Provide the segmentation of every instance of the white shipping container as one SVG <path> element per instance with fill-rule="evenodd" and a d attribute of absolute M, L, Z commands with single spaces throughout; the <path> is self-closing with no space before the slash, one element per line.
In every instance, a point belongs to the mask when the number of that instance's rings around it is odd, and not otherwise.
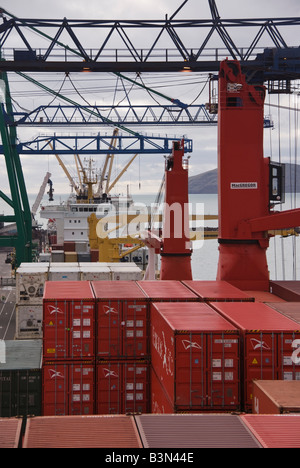
<path fill-rule="evenodd" d="M 84 281 L 100 281 L 104 280 L 108 281 L 111 280 L 111 271 L 109 267 L 96 266 L 93 264 L 91 264 L 95 266 L 82 266 L 80 268 L 81 276 L 81 280 Z"/>
<path fill-rule="evenodd" d="M 40 253 L 39 258 L 39 263 L 47 263 L 48 263 L 48 265 L 51 260 L 51 254 L 50 252 L 48 253 Z"/>
<path fill-rule="evenodd" d="M 31 268 L 27 267 L 19 267 L 16 273 L 16 304 L 34 304 L 38 305 L 42 303 L 44 287 L 45 282 L 48 280 L 48 271 L 49 267 L 39 264 L 39 269 L 35 266 Z"/>
<path fill-rule="evenodd" d="M 42 266 L 40 262 L 35 262 L 29 263 L 23 262 L 20 266 L 17 271 L 18 271 L 21 269 L 30 269 L 30 270 L 34 269 L 40 271 L 40 270 L 46 268 L 44 267 L 48 267 L 49 269 L 50 262 L 43 262 Z"/>
<path fill-rule="evenodd" d="M 49 276 L 49 281 L 80 281 L 80 268 L 76 266 L 72 267 L 73 268 L 68 267 L 64 268 L 62 267 L 58 267 L 52 266 L 50 267 Z"/>
<path fill-rule="evenodd" d="M 110 267 L 112 276 L 111 280 L 116 281 L 120 280 L 124 281 L 128 280 L 133 281 L 139 281 L 143 279 L 143 273 L 141 269 L 135 265 L 136 266 L 119 267 L 118 264 L 116 266 L 112 266 Z"/>
<path fill-rule="evenodd" d="M 64 262 L 64 251 L 60 251 L 58 250 L 56 251 L 52 251 L 51 255 L 51 259 L 52 263 L 60 262 Z"/>
<path fill-rule="evenodd" d="M 42 339 L 43 337 L 42 327 L 43 313 L 43 305 L 17 305 L 16 310 L 16 332 L 15 339 Z"/>

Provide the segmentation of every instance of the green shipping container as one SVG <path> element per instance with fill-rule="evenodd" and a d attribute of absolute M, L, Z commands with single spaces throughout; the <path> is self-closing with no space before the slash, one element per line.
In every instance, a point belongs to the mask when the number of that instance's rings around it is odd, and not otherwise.
<path fill-rule="evenodd" d="M 41 410 L 42 374 L 42 340 L 24 340 L 22 341 L 1 341 L 0 366 L 0 417 L 28 416 L 30 415 L 41 416 Z"/>

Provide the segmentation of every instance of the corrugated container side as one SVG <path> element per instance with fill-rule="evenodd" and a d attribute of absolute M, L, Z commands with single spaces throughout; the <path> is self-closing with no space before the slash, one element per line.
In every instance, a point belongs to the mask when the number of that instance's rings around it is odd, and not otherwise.
<path fill-rule="evenodd" d="M 65 260 L 66 262 L 75 263 L 78 261 L 77 252 L 65 252 Z"/>
<path fill-rule="evenodd" d="M 110 266 L 112 278 L 113 281 L 138 281 L 142 280 L 143 276 L 143 272 L 142 271 L 139 267 L 135 266 L 127 266 L 129 267 L 121 266 L 121 267 L 117 264 L 114 266 Z"/>
<path fill-rule="evenodd" d="M 56 267 L 55 265 L 51 265 L 53 266 L 50 266 L 49 275 L 49 280 L 53 282 L 62 281 L 70 282 L 71 281 L 80 281 L 80 270 L 78 266 L 67 267 Z"/>
<path fill-rule="evenodd" d="M 158 301 L 173 302 L 178 301 L 182 302 L 191 301 L 198 301 L 199 297 L 183 284 L 179 281 L 138 281 L 137 284 L 145 294 L 150 300 L 158 302 Z"/>
<path fill-rule="evenodd" d="M 87 263 L 87 267 L 83 266 L 80 267 L 81 277 L 81 281 L 110 281 L 111 279 L 111 272 L 109 268 L 103 266 L 89 265 Z"/>
<path fill-rule="evenodd" d="M 26 267 L 20 268 L 17 270 L 16 279 L 16 303 L 22 305 L 28 304 L 41 305 L 42 303 L 43 294 L 45 282 L 48 280 L 48 267 L 45 267 L 41 264 L 36 264 L 41 266 L 38 268 L 35 266 L 30 269 Z"/>
<path fill-rule="evenodd" d="M 258 380 L 253 382 L 253 414 L 273 414 L 296 413 L 300 413 L 300 381 L 285 381 L 281 380 L 277 381 L 262 381 Z"/>
<path fill-rule="evenodd" d="M 26 430 L 23 444 L 23 448 L 123 448 L 127 449 L 134 448 L 142 448 L 142 444 L 133 418 L 132 416 L 97 416 L 76 416 L 54 417 L 35 418 L 27 421 Z"/>
<path fill-rule="evenodd" d="M 160 380 L 157 376 L 152 366 L 151 367 L 151 413 L 156 414 L 172 414 L 177 412 L 174 406 L 170 401 Z"/>
<path fill-rule="evenodd" d="M 241 363 L 241 380 L 244 384 L 243 392 L 244 398 L 244 406 L 247 411 L 252 409 L 253 388 L 252 383 L 253 379 L 266 380 L 295 380 L 299 379 L 300 373 L 300 366 L 292 362 L 293 349 L 293 341 L 300 338 L 300 335 L 297 323 L 285 317 L 273 309 L 262 303 L 244 303 L 242 307 L 237 303 L 211 303 L 212 306 L 223 316 L 241 330 L 242 334 Z"/>
<path fill-rule="evenodd" d="M 270 284 L 270 289 L 272 293 L 276 295 L 289 302 L 300 302 L 300 281 L 271 281 Z M 267 302 L 272 302 L 271 300 Z"/>
<path fill-rule="evenodd" d="M 69 357 L 69 336 L 70 332 L 69 327 L 69 319 L 68 315 L 69 306 L 67 300 L 52 300 L 44 299 L 43 310 L 43 353 L 44 359 L 51 359 L 58 358 L 65 359 Z"/>
<path fill-rule="evenodd" d="M 146 358 L 149 354 L 149 313 L 148 300 L 135 282 L 127 281 L 121 281 L 117 283 L 110 281 L 104 281 L 100 282 L 91 282 L 95 293 L 97 305 L 97 348 L 96 352 L 98 357 L 103 359 L 114 358 Z"/>
<path fill-rule="evenodd" d="M 153 303 L 151 307 L 151 352 L 152 366 L 165 390 L 168 398 L 175 409 L 185 411 L 191 410 L 236 409 L 240 408 L 239 379 L 239 334 L 237 329 L 221 317 L 205 303 Z"/>
<path fill-rule="evenodd" d="M 41 340 L 31 340 L 27 341 L 5 341 L 5 350 L 6 362 L 0 364 L 0 417 L 11 417 L 33 415 L 38 416 L 42 414 L 42 404 L 41 400 L 42 392 L 42 372 L 41 368 L 42 354 L 42 344 Z"/>
<path fill-rule="evenodd" d="M 264 291 L 255 291 L 249 290 L 251 291 L 245 291 L 247 294 L 253 296 L 253 297 L 255 300 L 255 302 L 260 302 L 264 303 L 271 302 L 282 303 L 286 302 L 281 298 L 270 292 Z"/>
<path fill-rule="evenodd" d="M 16 333 L 15 338 L 19 340 L 26 339 L 42 339 L 43 337 L 42 327 L 43 319 L 43 306 L 41 300 L 41 305 L 16 305 Z"/>
<path fill-rule="evenodd" d="M 52 250 L 51 255 L 51 263 L 62 262 L 63 264 L 64 260 L 64 251 L 62 250 Z"/>
<path fill-rule="evenodd" d="M 43 354 L 45 359 L 63 359 L 86 358 L 94 357 L 95 353 L 95 299 L 89 282 L 80 282 L 80 289 L 77 282 L 47 282 L 45 288 L 43 307 L 43 327 L 44 341 L 43 339 L 44 350 Z"/>
<path fill-rule="evenodd" d="M 90 252 L 91 258 L 91 262 L 95 263 L 99 261 L 99 250 L 97 249 L 91 249 Z"/>
<path fill-rule="evenodd" d="M 158 415 L 145 415 L 135 416 L 135 418 L 143 444 L 145 448 L 172 448 L 176 449 L 185 448 L 261 448 L 261 446 L 252 433 L 240 419 L 239 416 L 226 414 L 190 414 Z"/>
<path fill-rule="evenodd" d="M 253 434 L 261 444 L 263 448 L 300 448 L 300 415 L 244 415 L 240 417 Z"/>
<path fill-rule="evenodd" d="M 223 301 L 228 302 L 234 301 L 241 302 L 253 302 L 254 298 L 250 295 L 225 281 L 183 281 L 182 283 L 186 286 L 198 296 L 202 301 L 209 302 Z"/>
<path fill-rule="evenodd" d="M 108 361 L 98 361 L 96 365 L 96 410 L 97 414 L 116 414 L 139 413 L 149 413 L 150 364 L 147 361 L 131 360 L 118 361 L 110 360 Z"/>
<path fill-rule="evenodd" d="M 299 324 L 300 324 L 300 303 L 298 302 L 272 303 L 274 302 L 266 304 L 270 307 L 271 307 L 282 314 L 291 319 L 295 321 Z"/>
<path fill-rule="evenodd" d="M 87 252 L 86 253 L 82 252 L 79 252 L 78 255 L 78 262 L 89 263 L 91 262 L 91 254 Z"/>
<path fill-rule="evenodd" d="M 43 364 L 43 416 L 82 415 L 95 414 L 95 365 L 94 361 L 68 361 L 64 362 L 55 361 Z"/>
<path fill-rule="evenodd" d="M 73 241 L 65 241 L 64 244 L 64 249 L 65 253 L 68 252 L 74 252 L 76 249 L 76 243 Z"/>
<path fill-rule="evenodd" d="M 12 418 L 14 419 L 0 419 L 0 448 L 5 449 L 10 449 L 19 448 L 21 437 L 22 419 L 18 419 Z"/>

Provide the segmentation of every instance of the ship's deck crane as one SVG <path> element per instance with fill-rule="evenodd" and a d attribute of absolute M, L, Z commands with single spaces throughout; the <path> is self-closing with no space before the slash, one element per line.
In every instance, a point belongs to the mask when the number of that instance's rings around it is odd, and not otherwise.
<path fill-rule="evenodd" d="M 274 211 L 274 203 L 280 203 L 283 198 L 283 172 L 280 164 L 275 164 L 263 155 L 263 113 L 266 88 L 260 85 L 253 86 L 248 84 L 238 61 L 225 60 L 221 65 L 219 76 L 219 117 L 218 138 L 219 216 L 219 261 L 217 278 L 229 282 L 242 289 L 255 290 L 269 290 L 269 274 L 266 253 L 269 243 L 268 231 L 300 226 L 300 209 L 278 212 Z"/>
<path fill-rule="evenodd" d="M 161 267 L 160 280 L 188 280 L 192 279 L 191 261 L 192 248 L 190 239 L 189 224 L 189 218 L 188 171 L 188 162 L 184 155 L 184 144 L 182 140 L 182 143 L 174 142 L 172 155 L 166 159 L 165 170 L 165 198 L 163 220 L 163 226 L 162 239 L 151 231 L 145 231 L 142 236 L 148 248 L 156 253 L 161 255 Z M 154 261 L 150 261 L 149 269 L 153 268 Z M 148 272 L 145 273 L 147 278 Z"/>

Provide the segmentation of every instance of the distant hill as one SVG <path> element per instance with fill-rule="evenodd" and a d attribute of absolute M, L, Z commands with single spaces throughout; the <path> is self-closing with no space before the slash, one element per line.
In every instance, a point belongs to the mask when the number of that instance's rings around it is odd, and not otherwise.
<path fill-rule="evenodd" d="M 217 169 L 214 169 L 189 178 L 189 194 L 218 194 L 218 174 Z M 286 164 L 285 167 L 286 189 L 286 193 L 294 193 L 295 181 L 295 165 Z M 300 194 L 300 165 L 296 165 L 296 192 Z"/>

